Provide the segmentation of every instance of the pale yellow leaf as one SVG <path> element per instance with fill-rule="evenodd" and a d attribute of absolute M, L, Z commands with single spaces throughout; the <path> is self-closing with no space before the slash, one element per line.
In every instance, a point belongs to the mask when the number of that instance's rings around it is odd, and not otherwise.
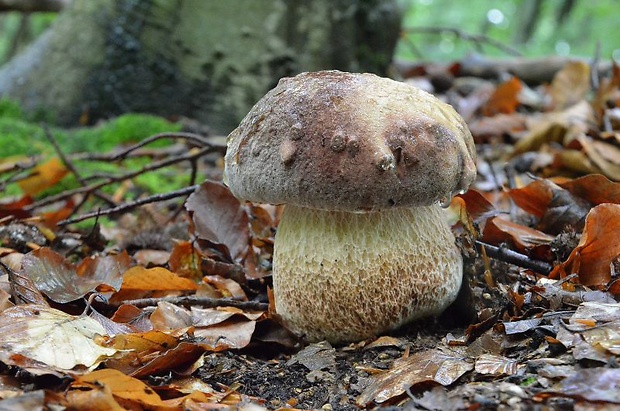
<path fill-rule="evenodd" d="M 45 364 L 57 370 L 71 370 L 78 365 L 90 368 L 96 367 L 102 360 L 115 354 L 116 349 L 103 347 L 97 343 L 96 339 L 105 334 L 104 328 L 96 321 L 86 316 L 73 316 L 52 308 L 35 305 L 22 305 L 9 308 L 0 314 L 0 360 L 11 365 L 19 365 L 16 354 Z"/>

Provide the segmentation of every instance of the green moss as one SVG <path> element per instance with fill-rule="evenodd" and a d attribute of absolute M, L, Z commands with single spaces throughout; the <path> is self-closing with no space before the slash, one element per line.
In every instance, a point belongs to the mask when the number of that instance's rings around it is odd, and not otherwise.
<path fill-rule="evenodd" d="M 91 127 L 83 127 L 72 129 L 49 127 L 50 132 L 65 154 L 74 153 L 103 153 L 110 152 L 119 147 L 133 144 L 158 133 L 179 131 L 181 126 L 156 116 L 141 114 L 127 114 Z M 0 146 L 2 150 L 0 160 L 13 156 L 31 156 L 42 155 L 45 159 L 56 155 L 54 148 L 45 135 L 44 126 L 26 118 L 18 105 L 6 100 L 0 100 Z M 139 170 L 151 161 L 143 158 L 129 160 L 119 163 L 84 161 L 74 161 L 74 165 L 83 178 L 94 174 L 117 175 L 123 174 L 131 170 Z M 133 180 L 140 189 L 152 193 L 176 189 L 187 183 L 187 179 L 175 172 L 163 170 L 146 173 Z M 68 174 L 63 180 L 36 196 L 41 198 L 78 187 L 79 183 L 74 175 Z M 20 190 L 16 184 L 10 184 L 4 193 L 18 194 Z M 149 145 L 149 147 L 159 147 L 171 144 L 170 140 L 163 139 Z M 112 194 L 117 188 L 116 184 L 102 188 L 105 193 Z"/>
<path fill-rule="evenodd" d="M 65 130 L 51 126 L 50 131 L 65 153 L 86 152 L 95 152 L 100 153 L 108 151 L 120 145 L 136 143 L 147 137 L 158 133 L 179 131 L 180 126 L 159 117 L 142 114 L 127 114 L 96 126 Z M 0 145 L 3 149 L 1 156 L 5 158 L 14 155 L 32 155 L 53 153 L 53 148 L 45 136 L 42 125 L 24 119 L 20 108 L 10 102 L 0 99 Z M 161 146 L 169 143 L 164 140 L 150 146 Z"/>

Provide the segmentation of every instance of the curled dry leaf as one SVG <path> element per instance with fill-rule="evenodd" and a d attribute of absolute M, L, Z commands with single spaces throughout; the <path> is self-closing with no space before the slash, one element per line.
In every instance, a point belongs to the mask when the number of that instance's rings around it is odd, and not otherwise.
<path fill-rule="evenodd" d="M 466 359 L 456 354 L 445 353 L 439 350 L 427 350 L 415 354 L 410 357 L 399 360 L 392 369 L 384 373 L 373 376 L 372 381 L 356 400 L 358 406 L 366 406 L 372 402 L 382 403 L 390 399 L 404 394 L 407 389 L 415 384 L 431 382 L 435 382 L 445 386 L 450 385 L 465 373 L 473 369 L 474 365 Z"/>
<path fill-rule="evenodd" d="M 158 394 L 151 388 L 141 381 L 133 377 L 126 375 L 119 371 L 111 369 L 104 369 L 95 371 L 77 378 L 70 386 L 69 390 L 92 391 L 99 391 L 103 387 L 105 392 L 111 392 L 114 398 L 123 405 L 127 405 L 132 404 L 131 409 L 138 409 L 137 406 L 141 409 L 154 409 L 157 407 L 163 407 L 164 403 Z"/>
<path fill-rule="evenodd" d="M 499 217 L 495 217 L 489 220 L 485 226 L 484 232 L 482 237 L 482 241 L 492 244 L 510 243 L 515 245 L 518 250 L 522 252 L 526 252 L 538 246 L 544 245 L 548 245 L 555 237 L 544 233 L 538 230 L 512 222 L 508 220 Z"/>
<path fill-rule="evenodd" d="M 620 369 L 616 368 L 588 368 L 584 369 L 577 369 L 570 375 L 552 387 L 554 388 L 538 394 L 534 395 L 535 400 L 543 400 L 547 398 L 557 396 L 566 397 L 570 397 L 581 400 L 607 403 L 603 405 L 612 405 L 608 403 L 620 404 L 620 390 L 617 389 L 620 384 Z"/>
<path fill-rule="evenodd" d="M 620 205 L 614 204 L 600 204 L 592 209 L 586 218 L 584 231 L 578 245 L 571 253 L 566 261 L 556 266 L 550 275 L 553 278 L 563 277 L 572 273 L 577 273 L 580 282 L 587 286 L 605 286 L 611 279 L 611 264 L 620 254 L 620 244 L 617 240 L 617 236 L 620 231 Z"/>
<path fill-rule="evenodd" d="M 191 212 L 196 234 L 199 238 L 206 241 L 215 248 L 223 252 L 233 261 L 243 258 L 248 249 L 249 243 L 249 221 L 246 211 L 242 205 L 223 184 L 211 181 L 206 181 L 189 197 L 186 203 L 186 209 Z"/>
<path fill-rule="evenodd" d="M 590 67 L 588 63 L 584 61 L 577 60 L 569 62 L 559 71 L 555 75 L 550 86 L 549 93 L 551 95 L 553 107 L 557 110 L 565 109 L 576 103 L 585 99 L 590 89 L 591 80 L 590 79 Z"/>
<path fill-rule="evenodd" d="M 116 255 L 101 257 L 86 258 L 77 266 L 72 264 L 62 256 L 48 248 L 42 247 L 25 255 L 22 261 L 23 271 L 36 285 L 39 290 L 43 292 L 52 300 L 59 303 L 66 303 L 80 298 L 103 284 L 107 285 L 116 290 L 120 289 L 122 281 L 122 273 L 130 266 L 130 258 L 126 252 Z"/>
<path fill-rule="evenodd" d="M 162 267 L 156 267 L 148 269 L 141 266 L 134 266 L 126 271 L 123 276 L 123 280 L 121 290 L 158 291 L 195 291 L 198 287 L 195 282 L 189 279 L 181 277 L 174 273 Z"/>
<path fill-rule="evenodd" d="M 497 114 L 509 114 L 515 112 L 515 111 L 519 104 L 518 96 L 522 89 L 521 81 L 518 78 L 514 77 L 509 80 L 499 85 L 490 97 L 486 104 L 482 108 L 482 112 L 484 116 L 491 116 Z"/>
<path fill-rule="evenodd" d="M 475 371 L 481 374 L 497 376 L 508 375 L 516 374 L 518 362 L 515 360 L 507 358 L 502 356 L 489 354 L 483 354 L 476 359 L 475 364 Z"/>
<path fill-rule="evenodd" d="M 563 229 L 570 227 L 577 231 L 581 231 L 585 221 L 585 217 L 591 209 L 592 204 L 586 200 L 580 197 L 575 195 L 568 190 L 549 180 L 545 179 L 541 179 L 533 182 L 522 188 L 509 190 L 508 194 L 518 206 L 527 212 L 539 218 L 538 228 L 543 231 L 553 234 L 559 234 Z"/>
<path fill-rule="evenodd" d="M 606 203 L 613 203 L 620 204 L 620 183 L 613 182 L 606 177 L 600 174 L 593 174 L 558 183 L 558 185 L 564 188 L 576 196 L 582 198 L 595 205 Z"/>
<path fill-rule="evenodd" d="M 96 340 L 105 334 L 105 330 L 98 322 L 87 316 L 73 316 L 49 307 L 32 305 L 23 305 L 10 308 L 0 314 L 0 347 L 0 359 L 5 363 L 11 365 L 19 365 L 15 360 L 17 354 L 47 365 L 54 370 L 65 371 L 74 370 L 78 366 L 89 368 L 95 368 L 102 360 L 115 354 L 117 349 L 100 346 Z"/>

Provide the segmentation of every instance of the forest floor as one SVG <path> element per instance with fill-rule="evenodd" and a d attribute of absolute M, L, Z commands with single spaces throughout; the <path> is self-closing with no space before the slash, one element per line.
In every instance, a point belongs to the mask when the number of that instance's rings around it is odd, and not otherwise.
<path fill-rule="evenodd" d="M 141 143 L 98 156 L 57 153 L 57 159 L 33 158 L 27 166 L 23 158 L 4 165 L 2 186 L 18 185 L 21 192 L 0 202 L 0 261 L 5 274 L 0 281 L 0 409 L 66 408 L 71 409 L 193 410 L 218 408 L 347 410 L 401 407 L 412 410 L 559 409 L 620 409 L 620 283 L 619 279 L 620 175 L 620 68 L 614 66 L 592 85 L 590 66 L 576 61 L 559 70 L 550 82 L 532 85 L 503 73 L 493 80 L 458 76 L 458 66 L 413 71 L 407 80 L 430 90 L 455 106 L 467 121 L 477 144 L 479 177 L 467 193 L 455 197 L 449 210 L 458 244 L 464 256 L 464 284 L 458 301 L 440 317 L 411 324 L 378 338 L 351 344 L 303 343 L 280 325 L 269 304 L 271 255 L 281 207 L 239 203 L 221 182 L 223 137 L 174 132 L 155 139 L 169 138 L 177 144 L 149 149 Z M 175 174 L 208 176 L 205 183 L 151 196 L 133 180 L 171 166 Z M 83 161 L 104 161 L 119 167 L 117 172 L 84 179 L 79 169 Z M 78 187 L 66 188 L 59 184 L 67 175 L 74 175 Z M 148 159 L 129 172 L 126 165 L 140 157 Z"/>

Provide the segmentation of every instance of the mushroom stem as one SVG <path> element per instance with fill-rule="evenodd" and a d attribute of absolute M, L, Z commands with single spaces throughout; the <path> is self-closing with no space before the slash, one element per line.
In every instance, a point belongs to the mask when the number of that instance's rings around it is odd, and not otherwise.
<path fill-rule="evenodd" d="M 311 341 L 326 340 L 334 343 L 360 340 L 371 337 L 418 318 L 441 313 L 456 297 L 462 281 L 462 258 L 440 207 L 435 205 L 412 208 L 399 208 L 367 213 L 356 213 L 341 211 L 327 211 L 287 205 L 281 218 L 276 237 L 273 261 L 273 281 L 276 311 L 291 330 Z"/>

